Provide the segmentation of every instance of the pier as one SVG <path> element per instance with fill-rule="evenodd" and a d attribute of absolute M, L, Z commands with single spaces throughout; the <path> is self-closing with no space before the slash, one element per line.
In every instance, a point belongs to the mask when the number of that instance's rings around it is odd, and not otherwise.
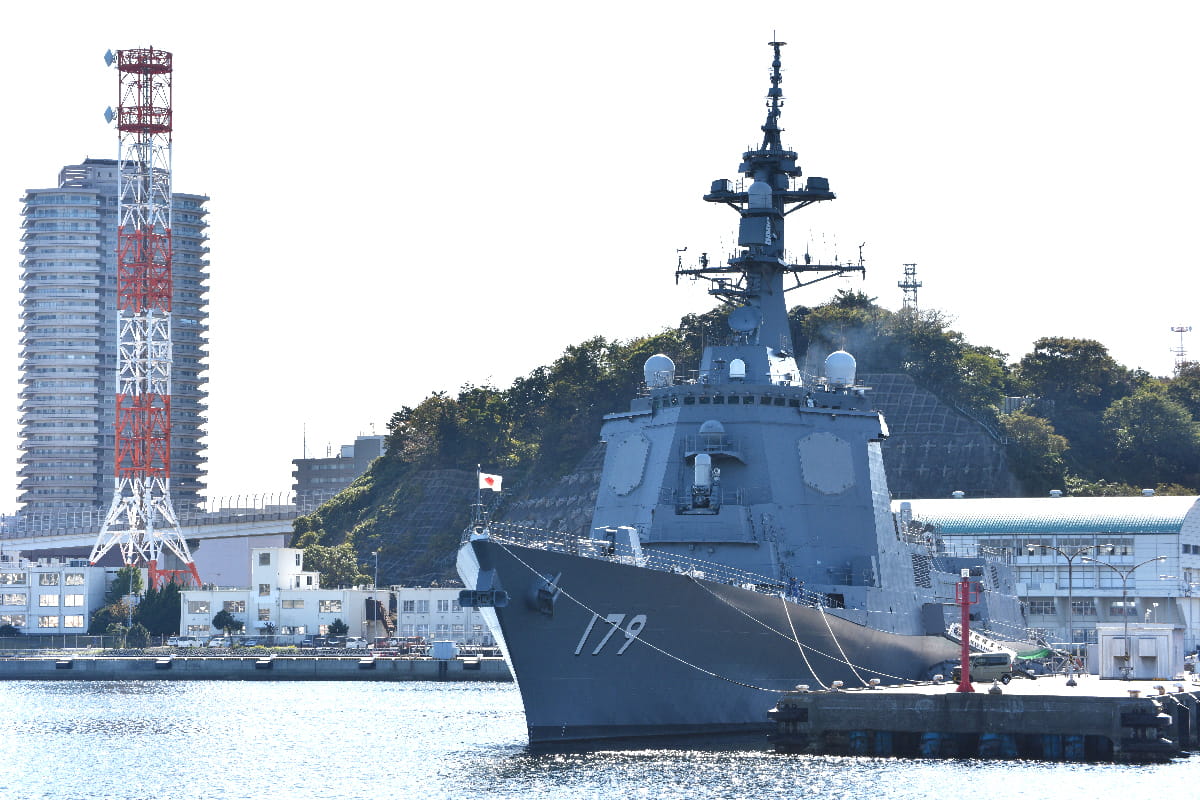
<path fill-rule="evenodd" d="M 148 656 L 49 656 L 0 658 L 0 680 L 314 680 L 399 681 L 511 681 L 511 676 L 503 659 L 474 657 L 447 659 L 356 656 L 264 655 L 245 656 L 182 656 L 178 655 Z"/>
<path fill-rule="evenodd" d="M 1015 680 L 1006 686 L 979 684 L 976 692 L 958 692 L 954 683 L 942 682 L 862 689 L 809 691 L 799 687 L 783 696 L 768 714 L 777 726 L 771 738 L 777 752 L 944 758 L 1040 759 L 1058 761 L 1162 762 L 1200 749 L 1200 684 L 1189 681 L 1122 681 L 1083 679 L 1073 688 L 1061 677 Z"/>

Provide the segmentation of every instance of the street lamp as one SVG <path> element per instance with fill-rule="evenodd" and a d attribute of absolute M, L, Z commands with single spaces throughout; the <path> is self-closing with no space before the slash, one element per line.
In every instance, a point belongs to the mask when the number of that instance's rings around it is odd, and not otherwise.
<path fill-rule="evenodd" d="M 1065 558 L 1068 566 L 1068 592 L 1067 637 L 1070 653 L 1072 657 L 1076 656 L 1074 640 L 1073 615 L 1073 562 L 1075 558 L 1097 547 L 1102 548 L 1112 546 L 1108 544 L 1098 544 L 1079 546 L 1069 553 L 1054 546 L 1037 543 L 1027 543 L 1026 548 L 1028 553 L 1031 557 L 1037 547 L 1052 550 Z M 1068 680 L 1068 685 L 1075 685 L 1072 680 Z"/>
<path fill-rule="evenodd" d="M 374 577 L 373 588 L 377 590 L 378 588 L 378 567 L 379 551 L 377 550 L 372 553 L 374 560 Z"/>
<path fill-rule="evenodd" d="M 1107 562 L 1085 556 L 1083 560 L 1092 562 L 1106 567 L 1117 573 L 1122 581 L 1122 613 L 1124 621 L 1124 629 L 1125 665 L 1123 669 L 1125 680 L 1130 680 L 1132 657 L 1128 627 L 1129 609 L 1127 595 L 1127 586 L 1128 578 L 1140 567 L 1150 563 L 1166 561 L 1166 556 L 1160 556 L 1147 559 L 1124 570 Z"/>

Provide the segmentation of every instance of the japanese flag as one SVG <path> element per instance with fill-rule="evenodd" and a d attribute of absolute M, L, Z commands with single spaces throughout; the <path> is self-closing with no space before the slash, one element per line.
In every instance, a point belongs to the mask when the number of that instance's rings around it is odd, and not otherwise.
<path fill-rule="evenodd" d="M 498 492 L 501 491 L 502 480 L 502 476 L 483 473 L 479 473 L 479 489 L 490 489 Z"/>

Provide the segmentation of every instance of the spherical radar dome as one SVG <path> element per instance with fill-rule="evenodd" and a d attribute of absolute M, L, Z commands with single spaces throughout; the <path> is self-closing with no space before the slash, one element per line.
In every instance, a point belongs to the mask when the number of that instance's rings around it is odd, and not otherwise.
<path fill-rule="evenodd" d="M 828 355 L 825 361 L 825 375 L 828 383 L 837 386 L 852 386 L 856 378 L 856 361 L 851 354 L 843 350 L 839 350 Z"/>
<path fill-rule="evenodd" d="M 670 386 L 674 383 L 675 366 L 671 358 L 663 354 L 657 354 L 648 358 L 644 365 L 644 376 L 646 384 L 652 388 L 660 388 Z"/>

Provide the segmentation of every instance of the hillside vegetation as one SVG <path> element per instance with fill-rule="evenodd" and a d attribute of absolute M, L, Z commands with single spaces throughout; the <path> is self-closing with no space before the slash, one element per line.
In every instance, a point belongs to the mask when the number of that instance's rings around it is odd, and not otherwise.
<path fill-rule="evenodd" d="M 436 392 L 414 407 L 403 406 L 389 419 L 385 454 L 349 488 L 313 514 L 296 520 L 293 545 L 306 548 L 306 564 L 323 572 L 330 584 L 370 582 L 374 552 L 379 551 L 381 583 L 405 580 L 431 580 L 451 574 L 453 549 L 469 518 L 475 468 L 504 475 L 507 488 L 547 486 L 574 468 L 598 439 L 602 414 L 625 409 L 641 383 L 643 361 L 657 352 L 669 355 L 682 370 L 696 367 L 705 339 L 725 337 L 724 311 L 686 316 L 677 328 L 623 342 L 597 337 L 568 347 L 559 358 L 504 387 L 465 385 L 455 396 Z M 1195 493 L 1200 485 L 1200 364 L 1186 364 L 1172 378 L 1156 378 L 1118 364 L 1099 341 L 1051 336 L 1036 340 L 1033 351 L 1013 362 L 994 348 L 969 344 L 940 311 L 884 310 L 861 292 L 840 291 L 828 304 L 790 311 L 794 343 L 805 371 L 818 374 L 825 354 L 842 347 L 854 354 L 864 372 L 909 374 L 916 383 L 997 426 L 1009 439 L 1010 461 L 1026 493 L 1036 496 L 1056 488 L 1075 495 L 1133 494 L 1148 486 L 1162 493 Z M 450 503 L 429 494 L 447 482 L 462 491 Z M 1007 414 L 1000 413 L 1004 397 L 1026 397 L 1022 409 Z M 416 539 L 417 516 L 422 516 L 424 535 Z"/>

